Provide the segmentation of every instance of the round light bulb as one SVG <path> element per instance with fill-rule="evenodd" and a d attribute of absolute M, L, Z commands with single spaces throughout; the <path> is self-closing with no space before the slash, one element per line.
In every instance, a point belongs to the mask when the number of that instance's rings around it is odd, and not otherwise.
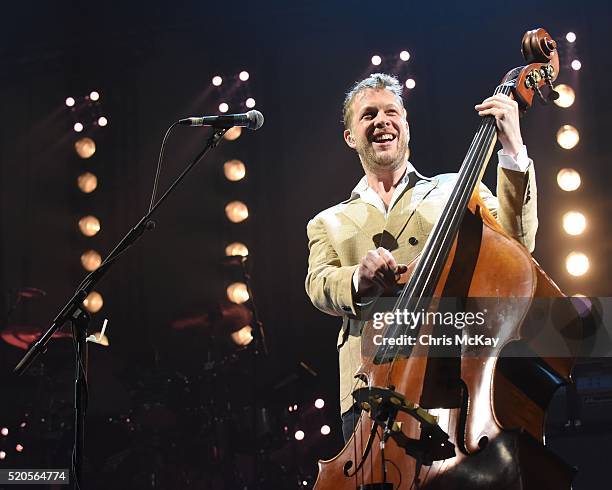
<path fill-rule="evenodd" d="M 557 177 L 557 183 L 561 189 L 568 192 L 573 191 L 579 188 L 581 184 L 581 178 L 579 173 L 575 170 L 571 168 L 563 168 L 558 172 Z"/>
<path fill-rule="evenodd" d="M 589 260 L 587 256 L 583 253 L 579 252 L 571 252 L 566 259 L 566 268 L 569 274 L 576 276 L 581 276 L 585 274 L 588 270 L 590 266 Z"/>
<path fill-rule="evenodd" d="M 559 145 L 563 148 L 568 150 L 574 148 L 578 143 L 580 139 L 579 133 L 577 129 L 571 125 L 566 124 L 559 129 L 557 133 L 557 141 Z"/>

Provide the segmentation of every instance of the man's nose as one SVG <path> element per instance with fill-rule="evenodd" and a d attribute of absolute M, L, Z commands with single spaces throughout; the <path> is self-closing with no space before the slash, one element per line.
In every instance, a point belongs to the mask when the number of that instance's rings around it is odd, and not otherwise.
<path fill-rule="evenodd" d="M 374 123 L 376 127 L 383 127 L 390 123 L 388 118 L 384 111 L 382 111 L 377 114 L 375 118 Z"/>

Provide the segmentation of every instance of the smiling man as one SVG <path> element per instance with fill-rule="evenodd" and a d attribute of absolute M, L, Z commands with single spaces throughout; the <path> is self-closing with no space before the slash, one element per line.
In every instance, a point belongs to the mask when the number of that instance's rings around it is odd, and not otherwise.
<path fill-rule="evenodd" d="M 444 205 L 456 179 L 456 174 L 444 174 L 429 178 L 419 174 L 408 160 L 410 133 L 402 98 L 402 87 L 396 78 L 385 74 L 373 74 L 354 85 L 345 98 L 343 109 L 345 143 L 356 151 L 365 174 L 355 187 L 347 200 L 320 213 L 307 224 L 310 251 L 306 290 L 313 304 L 323 312 L 343 318 L 338 344 L 340 368 L 340 403 L 345 441 L 350 437 L 360 411 L 353 402 L 352 392 L 364 384 L 353 376 L 361 364 L 361 331 L 363 324 L 358 318 L 362 298 L 373 297 L 395 286 L 399 275 L 407 270 L 406 265 L 419 254 Z M 535 174 L 520 134 L 518 106 L 511 98 L 500 94 L 487 99 L 474 107 L 480 116 L 495 116 L 501 149 L 498 154 L 497 198 L 481 183 L 480 194 L 488 208 L 507 232 L 531 251 L 534 247 L 537 226 Z"/>

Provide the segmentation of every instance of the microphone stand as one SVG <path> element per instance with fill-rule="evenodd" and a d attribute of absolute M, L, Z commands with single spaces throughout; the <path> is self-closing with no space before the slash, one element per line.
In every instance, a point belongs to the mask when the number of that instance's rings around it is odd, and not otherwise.
<path fill-rule="evenodd" d="M 46 346 L 55 332 L 67 323 L 71 323 L 76 353 L 75 386 L 75 430 L 74 449 L 72 457 L 73 489 L 79 490 L 83 474 L 83 460 L 85 441 L 85 414 L 87 407 L 87 330 L 90 318 L 82 303 L 109 270 L 119 256 L 136 243 L 146 230 L 153 230 L 157 224 L 151 218 L 154 213 L 208 151 L 218 145 L 227 128 L 220 128 L 214 130 L 207 142 L 205 147 L 179 175 L 155 204 L 121 240 L 104 260 L 98 268 L 85 277 L 72 296 L 53 320 L 48 330 L 34 343 L 30 347 L 14 369 L 14 373 L 20 375 L 24 373 L 35 359 L 42 353 L 46 351 Z"/>

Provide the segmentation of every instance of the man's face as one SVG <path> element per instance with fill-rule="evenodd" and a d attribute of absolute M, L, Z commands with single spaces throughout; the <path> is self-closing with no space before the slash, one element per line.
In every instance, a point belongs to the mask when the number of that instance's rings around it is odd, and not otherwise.
<path fill-rule="evenodd" d="M 405 110 L 393 93 L 385 89 L 367 89 L 362 92 L 358 93 L 352 103 L 352 111 L 350 123 L 350 129 L 345 130 L 344 135 L 346 143 L 357 151 L 365 168 L 376 174 L 395 170 L 403 165 L 407 158 L 409 135 L 409 130 L 405 115 Z"/>

